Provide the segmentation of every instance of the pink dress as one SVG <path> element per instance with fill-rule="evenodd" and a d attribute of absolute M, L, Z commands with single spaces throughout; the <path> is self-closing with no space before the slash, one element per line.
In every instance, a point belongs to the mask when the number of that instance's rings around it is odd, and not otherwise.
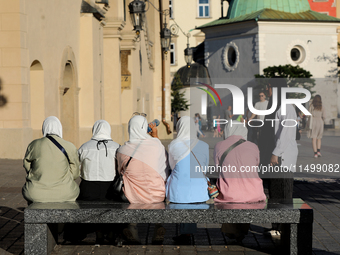
<path fill-rule="evenodd" d="M 217 129 L 218 133 L 221 133 L 221 128 L 219 122 L 217 125 Z"/>
<path fill-rule="evenodd" d="M 164 180 L 160 174 L 155 170 L 148 165 L 136 159 L 132 158 L 127 168 L 126 167 L 127 162 L 130 158 L 129 156 L 119 153 L 117 154 L 118 164 L 118 169 L 120 173 L 123 173 L 124 186 L 123 189 L 125 195 L 130 203 L 138 203 L 142 204 L 159 203 L 164 201 L 165 197 L 165 184 Z"/>
<path fill-rule="evenodd" d="M 217 181 L 217 186 L 219 190 L 220 194 L 214 201 L 217 202 L 242 203 L 253 203 L 265 200 L 266 198 L 263 189 L 262 180 L 258 177 L 258 173 L 240 173 L 241 166 L 243 170 L 248 166 L 251 170 L 251 166 L 257 166 L 259 163 L 259 151 L 257 146 L 253 143 L 246 141 L 232 150 L 224 160 L 222 166 L 236 166 L 236 173 L 224 172 L 220 172 L 220 177 Z M 215 164 L 219 164 L 219 161 L 224 152 L 232 145 L 242 138 L 242 136 L 232 135 L 225 140 L 216 144 L 214 151 L 214 156 Z"/>

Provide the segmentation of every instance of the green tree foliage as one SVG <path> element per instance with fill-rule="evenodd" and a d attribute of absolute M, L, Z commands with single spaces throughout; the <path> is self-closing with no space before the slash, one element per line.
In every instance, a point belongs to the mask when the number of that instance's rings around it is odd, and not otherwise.
<path fill-rule="evenodd" d="M 308 71 L 298 66 L 294 66 L 290 65 L 278 66 L 272 66 L 268 67 L 263 70 L 263 75 L 258 74 L 254 76 L 257 78 L 271 78 L 275 77 L 284 78 L 287 80 L 287 85 L 290 87 L 297 87 L 304 88 L 310 91 L 312 98 L 315 93 L 316 92 L 312 90 L 315 85 L 315 79 L 311 78 L 312 74 Z M 265 79 L 259 79 L 258 85 L 256 88 L 260 89 L 264 89 L 266 85 Z M 289 98 L 302 98 L 306 95 L 296 93 L 290 93 Z"/>
<path fill-rule="evenodd" d="M 183 89 L 183 85 L 178 74 L 176 74 L 172 83 L 171 88 L 172 89 L 171 96 L 172 97 L 171 104 L 171 109 L 173 113 L 177 114 L 178 112 L 188 110 L 190 105 L 189 105 L 187 100 L 185 98 L 185 93 L 180 89 Z"/>

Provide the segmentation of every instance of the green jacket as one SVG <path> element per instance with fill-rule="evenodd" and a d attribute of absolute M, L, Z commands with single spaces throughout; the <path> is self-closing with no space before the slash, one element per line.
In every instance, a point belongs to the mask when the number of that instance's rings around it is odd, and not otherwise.
<path fill-rule="evenodd" d="M 45 137 L 35 140 L 29 144 L 23 162 L 24 167 L 27 173 L 26 182 L 23 187 L 22 191 L 25 199 L 30 202 L 54 202 L 75 201 L 79 194 L 79 187 L 74 180 L 79 177 L 80 172 L 79 167 L 79 161 L 76 147 L 71 143 L 55 135 L 51 136 L 60 143 L 67 152 L 70 162 L 68 162 L 66 157 L 56 145 L 52 143 L 49 139 Z"/>

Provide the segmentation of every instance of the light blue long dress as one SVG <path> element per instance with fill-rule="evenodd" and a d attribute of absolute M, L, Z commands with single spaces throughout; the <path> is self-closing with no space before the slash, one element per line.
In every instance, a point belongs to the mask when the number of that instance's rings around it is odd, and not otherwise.
<path fill-rule="evenodd" d="M 195 203 L 204 202 L 209 200 L 208 189 L 207 191 L 208 186 L 207 181 L 202 172 L 198 170 L 201 165 L 204 170 L 208 169 L 209 159 L 209 148 L 208 144 L 202 141 L 199 141 L 193 149 L 191 153 L 177 163 L 171 173 L 167 180 L 166 187 L 166 196 L 169 201 L 175 203 Z M 194 153 L 200 163 L 199 165 L 193 154 Z M 182 146 L 180 143 L 176 146 Z"/>
<path fill-rule="evenodd" d="M 209 200 L 207 180 L 199 169 L 201 167 L 205 170 L 207 169 L 209 162 L 209 148 L 208 144 L 202 141 L 198 141 L 196 145 L 192 150 L 193 153 L 191 153 L 177 163 L 171 173 L 167 180 L 166 187 L 166 196 L 169 201 L 173 203 L 197 203 Z M 194 223 L 181 223 L 179 230 L 180 234 L 191 234 L 196 232 L 198 226 Z M 186 146 L 184 145 L 178 144 L 177 146 Z M 195 159 L 195 155 L 199 162 Z"/>

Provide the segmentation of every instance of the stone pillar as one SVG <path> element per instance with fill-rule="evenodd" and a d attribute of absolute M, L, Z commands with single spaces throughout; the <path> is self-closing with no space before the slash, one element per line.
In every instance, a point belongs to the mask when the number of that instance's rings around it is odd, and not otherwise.
<path fill-rule="evenodd" d="M 124 28 L 125 22 L 120 20 L 113 21 L 107 21 L 103 33 L 103 51 L 104 59 L 103 57 L 104 67 L 104 77 L 105 77 L 103 89 L 104 89 L 104 110 L 105 108 L 104 119 L 110 123 L 112 131 L 112 139 L 117 142 L 121 144 L 124 142 L 123 135 L 123 129 L 121 119 L 121 108 L 125 106 L 121 101 L 121 65 L 120 52 L 121 30 Z"/>
<path fill-rule="evenodd" d="M 28 60 L 27 37 L 27 17 L 25 8 L 26 0 L 17 0 L 9 1 L 1 0 L 0 3 L 0 66 L 1 92 L 7 99 L 7 104 L 0 108 L 0 141 L 7 141 L 0 144 L 0 158 L 18 158 L 18 155 L 23 156 L 27 145 L 32 137 L 32 131 L 30 127 L 29 84 L 28 83 L 29 77 Z"/>

